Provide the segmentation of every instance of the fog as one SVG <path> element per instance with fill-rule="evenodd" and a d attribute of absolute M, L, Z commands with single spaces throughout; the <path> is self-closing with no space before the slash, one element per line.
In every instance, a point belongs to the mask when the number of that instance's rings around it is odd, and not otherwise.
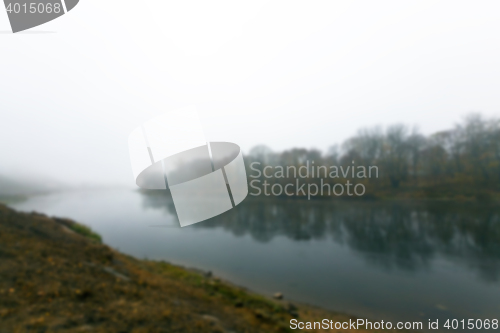
<path fill-rule="evenodd" d="M 500 38 L 499 1 L 444 1 L 280 2 L 251 1 L 245 4 L 230 2 L 170 2 L 158 0 L 140 1 L 82 1 L 76 8 L 59 19 L 23 33 L 11 34 L 6 12 L 0 10 L 0 174 L 6 177 L 55 180 L 72 186 L 91 185 L 115 185 L 134 186 L 127 145 L 128 134 L 143 122 L 157 115 L 196 104 L 208 141 L 229 141 L 239 144 L 246 153 L 255 145 L 263 143 L 275 150 L 297 147 L 317 148 L 322 150 L 351 136 L 360 128 L 401 123 L 418 126 L 424 135 L 452 127 L 471 111 L 480 111 L 486 116 L 500 116 Z"/>

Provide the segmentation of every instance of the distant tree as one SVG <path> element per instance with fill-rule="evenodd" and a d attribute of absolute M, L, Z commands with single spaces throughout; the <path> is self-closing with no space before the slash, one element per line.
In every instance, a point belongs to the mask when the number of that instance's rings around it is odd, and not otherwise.
<path fill-rule="evenodd" d="M 411 172 L 413 180 L 416 182 L 418 181 L 419 169 L 419 165 L 421 157 L 421 153 L 425 146 L 427 141 L 423 135 L 419 134 L 417 129 L 415 127 L 409 137 L 408 136 L 407 142 L 409 153 L 409 162 L 411 166 Z"/>
<path fill-rule="evenodd" d="M 408 138 L 408 128 L 403 125 L 394 125 L 389 127 L 386 134 L 385 143 L 383 151 L 382 163 L 389 178 L 391 184 L 393 188 L 398 188 L 401 182 L 407 178 L 408 174 L 409 147 L 407 142 Z"/>
<path fill-rule="evenodd" d="M 272 151 L 268 146 L 264 145 L 257 145 L 250 150 L 249 154 L 251 158 L 262 163 L 269 163 L 272 157 L 273 152 Z"/>
<path fill-rule="evenodd" d="M 464 124 L 458 127 L 465 139 L 465 154 L 470 164 L 470 169 L 477 177 L 482 179 L 485 183 L 489 181 L 490 175 L 488 171 L 488 167 L 491 157 L 489 149 L 491 147 L 490 136 L 487 130 L 487 123 L 480 114 L 471 114 L 465 118 Z"/>
<path fill-rule="evenodd" d="M 444 190 L 451 186 L 455 189 L 446 193 L 459 193 L 464 190 L 470 193 L 477 193 L 481 191 L 500 191 L 500 119 L 486 119 L 479 114 L 470 114 L 452 129 L 439 132 L 426 137 L 415 128 L 411 130 L 407 126 L 399 124 L 388 127 L 385 131 L 378 127 L 363 129 L 340 145 L 332 145 L 324 155 L 318 149 L 292 148 L 276 154 L 262 144 L 252 149 L 247 157 L 247 161 L 258 161 L 264 164 L 299 167 L 315 160 L 315 165 L 343 166 L 345 168 L 352 165 L 377 166 L 380 170 L 380 175 L 377 179 L 357 180 L 364 182 L 369 182 L 376 190 L 398 192 L 402 187 L 414 189 L 427 188 L 445 184 Z M 317 177 L 306 181 L 318 183 Z M 336 183 L 340 180 L 329 180 Z M 430 191 L 439 195 L 438 191 Z"/>

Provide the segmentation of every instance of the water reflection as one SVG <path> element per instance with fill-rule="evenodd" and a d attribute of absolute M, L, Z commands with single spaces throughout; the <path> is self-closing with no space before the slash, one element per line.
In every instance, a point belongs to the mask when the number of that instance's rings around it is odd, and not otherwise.
<path fill-rule="evenodd" d="M 492 282 L 499 281 L 500 275 L 500 208 L 496 206 L 471 203 L 448 203 L 442 202 L 422 203 L 380 202 L 313 201 L 249 198 L 238 207 L 212 219 L 193 225 L 192 228 L 220 228 L 237 236 L 249 235 L 258 242 L 266 243 L 278 236 L 283 236 L 298 242 L 321 240 L 329 240 L 346 246 L 366 259 L 367 263 L 388 270 L 398 269 L 412 271 L 429 269 L 434 259 L 442 257 L 465 266 L 469 269 L 475 271 L 482 280 Z M 169 194 L 164 191 L 150 191 L 142 193 L 143 207 L 163 210 L 168 214 L 175 214 L 175 208 Z"/>

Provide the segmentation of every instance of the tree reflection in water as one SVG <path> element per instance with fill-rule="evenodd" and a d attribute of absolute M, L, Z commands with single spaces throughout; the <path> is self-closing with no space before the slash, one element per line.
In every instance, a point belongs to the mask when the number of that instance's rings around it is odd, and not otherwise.
<path fill-rule="evenodd" d="M 237 207 L 223 214 L 192 226 L 194 228 L 221 228 L 237 236 L 250 235 L 255 241 L 264 243 L 269 242 L 275 237 L 282 236 L 297 242 L 320 241 L 332 241 L 347 246 L 356 253 L 364 257 L 369 264 L 376 265 L 385 269 L 422 270 L 430 267 L 434 259 L 442 257 L 465 266 L 477 272 L 483 280 L 493 282 L 498 281 L 500 277 L 500 207 L 493 205 L 457 202 L 390 202 L 378 201 L 374 202 L 321 200 L 313 201 L 250 197 Z M 161 209 L 170 214 L 175 214 L 175 208 L 171 198 L 166 191 L 143 191 L 143 204 L 145 208 Z"/>

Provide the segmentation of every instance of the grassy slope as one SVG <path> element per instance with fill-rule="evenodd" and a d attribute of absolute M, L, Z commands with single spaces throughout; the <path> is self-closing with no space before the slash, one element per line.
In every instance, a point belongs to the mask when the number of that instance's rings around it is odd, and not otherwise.
<path fill-rule="evenodd" d="M 249 292 L 215 278 L 162 262 L 138 260 L 122 254 L 100 243 L 100 238 L 88 230 L 69 220 L 53 218 L 38 214 L 19 213 L 0 204 L 0 332 L 79 332 L 83 331 L 102 332 L 289 332 L 289 320 L 297 315 L 301 321 L 312 321 L 327 318 L 339 321 L 349 320 L 349 316 L 328 312 L 311 307 L 272 300 Z"/>

